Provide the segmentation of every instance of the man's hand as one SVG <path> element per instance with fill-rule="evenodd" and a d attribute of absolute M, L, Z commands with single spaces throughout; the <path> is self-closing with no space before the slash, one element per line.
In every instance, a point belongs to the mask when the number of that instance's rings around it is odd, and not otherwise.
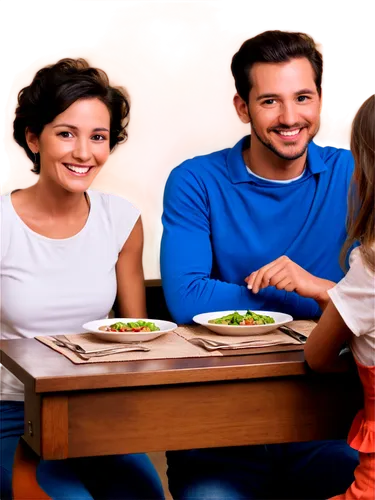
<path fill-rule="evenodd" d="M 294 291 L 303 297 L 312 298 L 317 301 L 320 306 L 323 310 L 330 299 L 326 291 L 336 285 L 334 282 L 316 277 L 305 270 L 286 256 L 282 256 L 250 274 L 245 280 L 252 292 L 256 294 L 259 290 L 269 286 L 273 286 L 280 290 L 285 290 L 289 292 Z"/>

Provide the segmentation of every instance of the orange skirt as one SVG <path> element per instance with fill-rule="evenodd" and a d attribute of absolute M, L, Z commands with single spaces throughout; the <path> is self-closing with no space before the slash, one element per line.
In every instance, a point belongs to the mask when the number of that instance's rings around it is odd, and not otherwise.
<path fill-rule="evenodd" d="M 344 494 L 341 494 L 331 498 L 330 500 L 375 500 L 375 453 L 363 453 L 359 452 L 360 463 L 355 470 L 355 480 Z"/>

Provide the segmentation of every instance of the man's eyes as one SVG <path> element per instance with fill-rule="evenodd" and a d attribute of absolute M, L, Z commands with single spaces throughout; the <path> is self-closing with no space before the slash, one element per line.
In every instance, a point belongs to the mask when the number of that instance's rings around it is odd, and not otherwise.
<path fill-rule="evenodd" d="M 262 100 L 262 104 L 267 106 L 271 106 L 277 103 L 277 100 L 273 98 L 270 98 L 263 101 Z M 301 95 L 297 97 L 297 102 L 302 103 L 307 101 L 310 100 L 310 97 L 306 95 Z"/>
<path fill-rule="evenodd" d="M 297 101 L 300 102 L 305 102 L 310 99 L 310 97 L 305 95 L 301 95 L 297 97 Z"/>
<path fill-rule="evenodd" d="M 265 99 L 267 100 L 263 101 L 263 104 L 270 105 L 274 104 L 277 101 L 274 99 Z"/>

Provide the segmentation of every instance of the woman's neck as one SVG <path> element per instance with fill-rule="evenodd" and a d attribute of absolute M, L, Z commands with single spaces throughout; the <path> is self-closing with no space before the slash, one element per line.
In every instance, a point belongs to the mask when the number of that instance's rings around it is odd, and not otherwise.
<path fill-rule="evenodd" d="M 88 202 L 85 193 L 72 193 L 55 184 L 47 182 L 41 177 L 36 184 L 29 188 L 29 194 L 34 206 L 38 212 L 47 214 L 55 218 L 66 217 L 72 214 L 77 215 L 88 211 Z"/>

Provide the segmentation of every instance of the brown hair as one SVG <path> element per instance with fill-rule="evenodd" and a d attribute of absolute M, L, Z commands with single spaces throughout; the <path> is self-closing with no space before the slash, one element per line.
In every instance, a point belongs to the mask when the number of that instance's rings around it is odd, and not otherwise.
<path fill-rule="evenodd" d="M 107 75 L 103 70 L 91 67 L 87 61 L 81 58 L 77 59 L 65 58 L 52 65 L 47 66 L 39 70 L 34 77 L 30 85 L 22 89 L 18 95 L 18 104 L 13 125 L 13 135 L 15 140 L 24 150 L 34 164 L 33 172 L 40 174 L 40 158 L 39 154 L 34 155 L 28 146 L 25 133 L 27 128 L 39 137 L 45 125 L 52 122 L 56 116 L 63 112 L 78 99 L 98 98 L 105 104 L 110 114 L 110 152 L 120 143 L 125 141 L 128 135 L 126 128 L 129 122 L 130 100 L 128 93 L 123 87 L 115 87 L 111 86 Z"/>
<path fill-rule="evenodd" d="M 323 68 L 323 62 L 322 55 L 318 49 L 313 39 L 308 34 L 297 32 L 287 32 L 276 30 L 264 32 L 244 42 L 238 51 L 233 57 L 231 65 L 231 69 L 235 82 L 236 89 L 241 98 L 247 103 L 252 86 L 251 75 L 251 70 L 254 64 L 259 63 L 277 63 L 288 62 L 293 59 L 298 58 L 307 58 L 311 64 L 315 75 L 315 82 L 319 97 L 321 94 L 321 88 Z"/>
<path fill-rule="evenodd" d="M 355 242 L 361 243 L 360 251 L 365 265 L 375 273 L 375 251 L 374 247 L 375 239 L 375 95 L 373 95 L 362 104 L 355 117 L 352 126 L 350 147 L 352 151 L 355 163 L 355 168 L 349 192 L 347 227 L 348 236 L 341 253 L 340 263 L 345 268 L 345 262 L 348 251 Z"/>

